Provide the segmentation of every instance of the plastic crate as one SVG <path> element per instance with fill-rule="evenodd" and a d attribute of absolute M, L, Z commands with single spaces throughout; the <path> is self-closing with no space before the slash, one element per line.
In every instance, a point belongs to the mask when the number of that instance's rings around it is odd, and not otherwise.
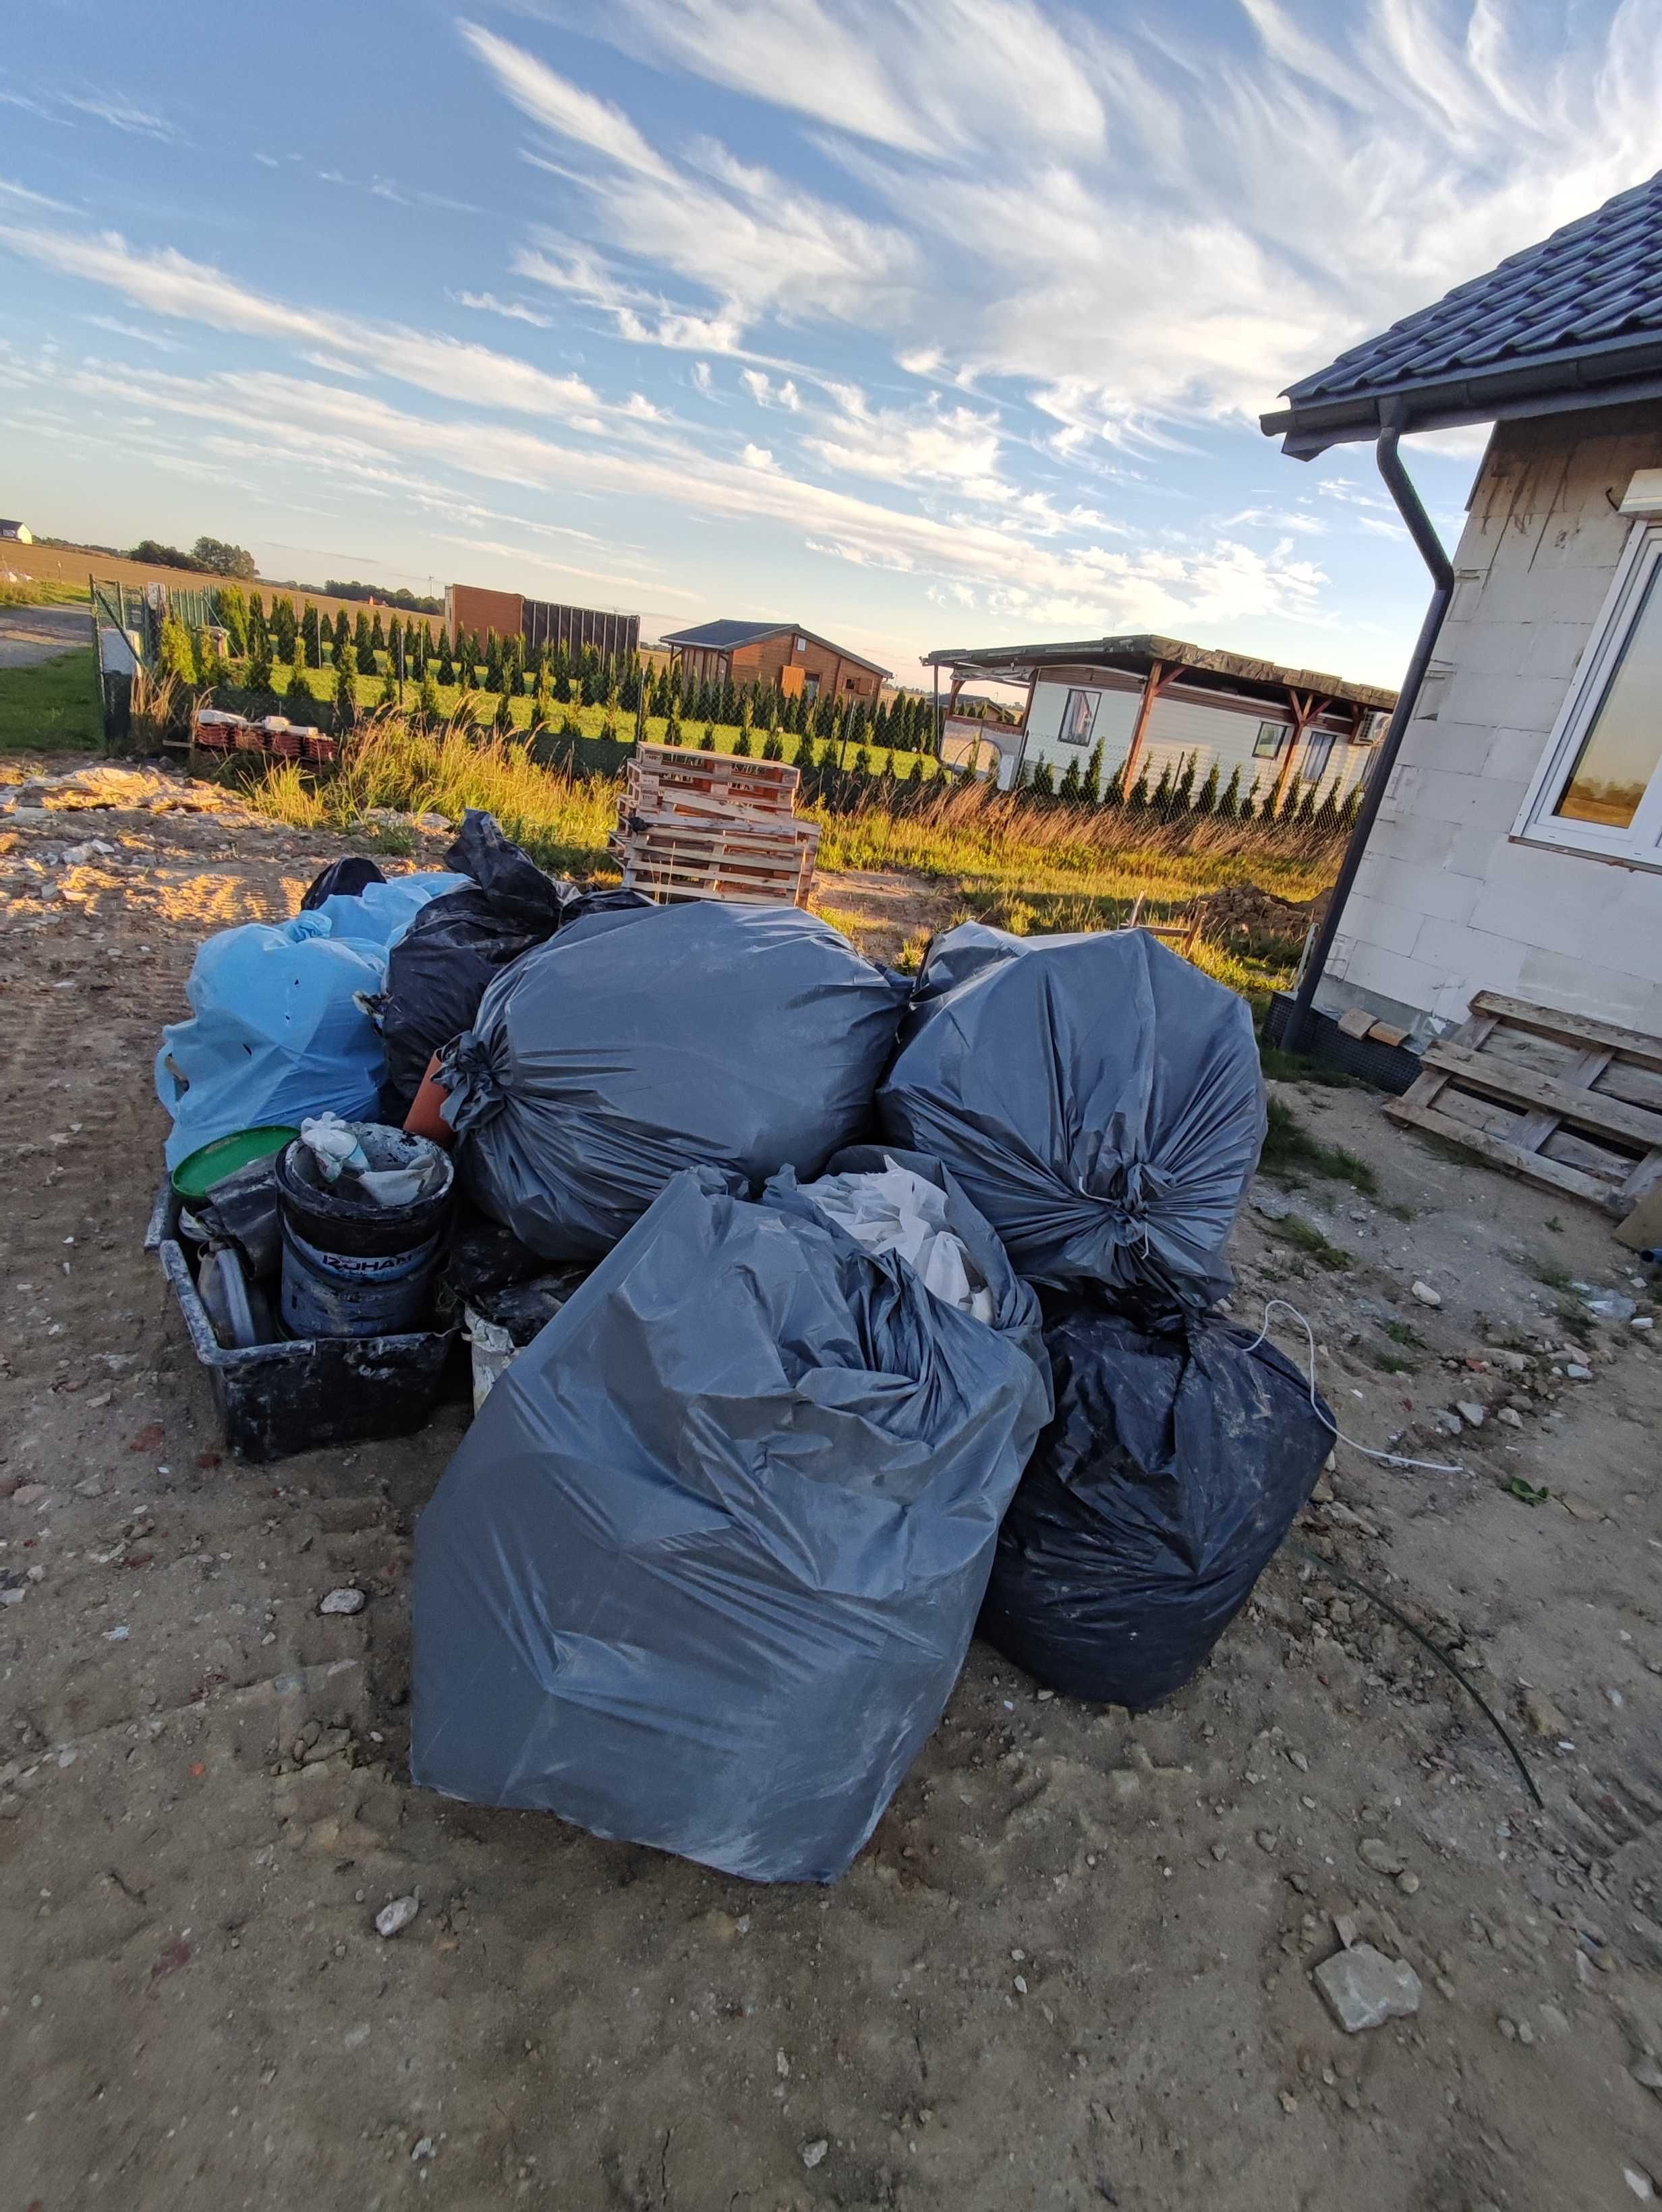
<path fill-rule="evenodd" d="M 168 1184 L 158 1194 L 145 1240 L 175 1295 L 197 1361 L 207 1373 L 228 1448 L 247 1460 L 264 1462 L 312 1449 L 411 1433 L 429 1420 L 441 1395 L 460 1334 L 459 1327 L 368 1339 L 285 1340 L 247 1349 L 226 1349 L 216 1340 L 177 1231 L 181 1202 Z M 466 1373 L 458 1359 L 455 1376 L 458 1395 L 466 1393 Z"/>

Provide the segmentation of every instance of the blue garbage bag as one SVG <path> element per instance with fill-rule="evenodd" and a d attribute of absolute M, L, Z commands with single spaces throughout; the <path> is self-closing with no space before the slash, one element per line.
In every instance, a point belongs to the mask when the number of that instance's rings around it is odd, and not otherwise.
<path fill-rule="evenodd" d="M 479 1803 L 549 1810 L 604 1836 L 650 1844 L 754 1881 L 835 1880 L 860 1850 L 941 1712 L 958 1677 L 991 1565 L 998 1525 L 1050 1404 L 1034 1293 L 1016 1278 L 995 1237 L 934 1164 L 910 1162 L 947 1193 L 947 1217 L 993 1293 L 990 1325 L 935 1296 L 898 1254 L 868 1251 L 784 1171 L 751 1204 L 711 1168 L 682 1170 L 496 1384 L 419 1520 L 414 1580 L 411 1773 L 418 1784 Z M 864 1173 L 883 1157 L 855 1154 L 836 1165 Z"/>
<path fill-rule="evenodd" d="M 199 947 L 186 988 L 193 1018 L 166 1028 L 155 1065 L 156 1094 L 174 1121 L 165 1153 L 169 1170 L 217 1138 L 260 1126 L 292 1124 L 331 1108 L 349 1120 L 374 1118 L 384 1069 L 382 1040 L 360 1000 L 385 988 L 387 953 L 377 942 L 336 934 L 327 913 L 318 909 L 275 925 L 249 924 L 216 934 Z"/>
<path fill-rule="evenodd" d="M 433 871 L 415 872 L 389 879 L 368 882 L 359 892 L 326 895 L 312 910 L 324 915 L 337 937 L 369 941 L 388 951 L 399 942 L 423 908 L 434 900 L 472 886 L 469 876 L 448 872 Z"/>

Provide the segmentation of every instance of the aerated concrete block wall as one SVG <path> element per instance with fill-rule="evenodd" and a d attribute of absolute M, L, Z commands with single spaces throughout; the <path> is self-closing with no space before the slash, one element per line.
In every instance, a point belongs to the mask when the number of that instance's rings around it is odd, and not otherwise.
<path fill-rule="evenodd" d="M 1518 839 L 1513 829 L 1635 524 L 1615 511 L 1636 470 L 1662 465 L 1662 403 L 1499 424 L 1476 484 L 1454 564 L 1457 586 L 1415 719 L 1409 728 L 1315 1002 L 1334 1016 L 1361 1006 L 1426 1039 L 1464 1020 L 1473 993 L 1486 988 L 1662 1034 L 1662 872 L 1541 848 Z"/>

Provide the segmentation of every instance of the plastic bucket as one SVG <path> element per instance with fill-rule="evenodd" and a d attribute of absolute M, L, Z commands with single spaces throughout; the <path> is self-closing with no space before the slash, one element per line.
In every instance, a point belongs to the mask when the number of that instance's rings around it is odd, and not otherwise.
<path fill-rule="evenodd" d="M 307 1147 L 295 1141 L 279 1156 L 277 1170 L 283 1241 L 281 1312 L 284 1328 L 296 1337 L 366 1337 L 404 1333 L 414 1326 L 426 1303 L 429 1282 L 441 1246 L 453 1190 L 454 1169 L 447 1157 L 423 1139 L 374 1123 L 352 1125 L 374 1168 L 415 1166 L 430 1155 L 441 1170 L 434 1191 L 406 1206 L 387 1207 L 322 1182 Z"/>

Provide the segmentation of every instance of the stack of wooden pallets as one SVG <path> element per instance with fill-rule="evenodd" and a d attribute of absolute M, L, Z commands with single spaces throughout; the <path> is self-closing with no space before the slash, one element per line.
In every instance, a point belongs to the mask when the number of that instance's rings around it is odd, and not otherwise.
<path fill-rule="evenodd" d="M 819 838 L 819 825 L 794 817 L 799 771 L 783 763 L 644 743 L 636 745 L 610 849 L 622 864 L 624 885 L 661 902 L 701 897 L 744 903 L 807 903 Z"/>

